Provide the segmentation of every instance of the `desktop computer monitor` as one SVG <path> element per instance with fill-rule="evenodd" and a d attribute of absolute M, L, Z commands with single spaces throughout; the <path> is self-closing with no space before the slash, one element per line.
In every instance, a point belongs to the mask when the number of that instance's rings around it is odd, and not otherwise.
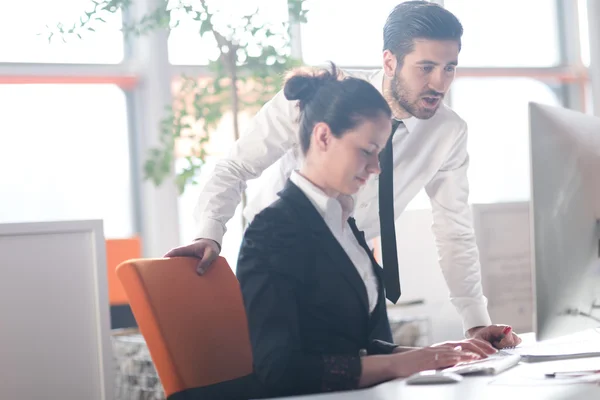
<path fill-rule="evenodd" d="M 600 118 L 567 109 L 534 103 L 529 103 L 530 132 L 531 200 L 530 209 L 533 276 L 534 328 L 537 340 L 545 340 L 600 326 Z"/>

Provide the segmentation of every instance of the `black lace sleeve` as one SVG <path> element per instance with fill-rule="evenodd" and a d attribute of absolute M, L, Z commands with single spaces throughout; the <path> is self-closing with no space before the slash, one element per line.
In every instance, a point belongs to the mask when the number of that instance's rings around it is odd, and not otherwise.
<path fill-rule="evenodd" d="M 362 371 L 360 358 L 357 356 L 323 356 L 323 369 L 322 390 L 323 392 L 347 390 L 358 388 L 360 378 Z"/>

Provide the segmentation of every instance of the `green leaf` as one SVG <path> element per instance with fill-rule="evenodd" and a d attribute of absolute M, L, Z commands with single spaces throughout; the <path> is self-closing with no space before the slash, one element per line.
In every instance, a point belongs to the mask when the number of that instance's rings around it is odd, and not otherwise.
<path fill-rule="evenodd" d="M 199 31 L 201 36 L 202 36 L 207 32 L 211 32 L 212 28 L 212 24 L 206 20 L 202 22 Z"/>

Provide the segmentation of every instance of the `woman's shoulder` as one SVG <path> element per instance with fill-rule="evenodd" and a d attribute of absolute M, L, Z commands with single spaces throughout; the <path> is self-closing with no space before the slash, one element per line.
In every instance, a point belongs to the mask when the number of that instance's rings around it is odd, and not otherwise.
<path fill-rule="evenodd" d="M 293 209 L 283 201 L 279 200 L 258 213 L 245 231 L 241 245 L 237 265 L 238 277 L 242 278 L 251 271 L 261 270 L 262 271 L 271 270 L 296 276 L 302 272 L 296 266 L 305 259 L 307 244 L 305 240 L 308 236 L 303 233 L 302 222 L 299 221 L 299 217 Z"/>
<path fill-rule="evenodd" d="M 280 198 L 269 206 L 265 208 L 256 215 L 249 225 L 246 231 L 246 235 L 253 235 L 259 233 L 262 235 L 271 236 L 301 231 L 302 219 L 297 210 L 290 204 L 286 201 Z"/>

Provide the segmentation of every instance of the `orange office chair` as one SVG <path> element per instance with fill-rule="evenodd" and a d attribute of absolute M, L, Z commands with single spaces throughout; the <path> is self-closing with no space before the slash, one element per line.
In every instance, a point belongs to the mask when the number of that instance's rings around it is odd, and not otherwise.
<path fill-rule="evenodd" d="M 128 297 L 131 308 L 145 341 L 168 400 L 199 399 L 244 399 L 260 397 L 259 386 L 252 373 L 252 357 L 246 316 L 238 281 L 224 258 L 219 257 L 205 274 L 199 277 L 195 270 L 198 260 L 190 258 L 150 259 L 136 259 L 127 261 L 117 266 L 117 274 Z"/>

